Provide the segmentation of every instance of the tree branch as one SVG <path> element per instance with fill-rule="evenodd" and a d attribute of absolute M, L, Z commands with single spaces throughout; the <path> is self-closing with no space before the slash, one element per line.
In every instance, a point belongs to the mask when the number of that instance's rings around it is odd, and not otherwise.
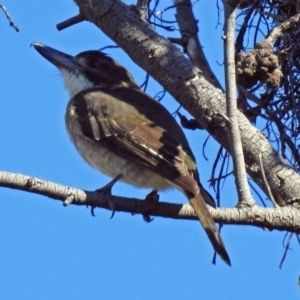
<path fill-rule="evenodd" d="M 0 186 L 24 191 L 46 196 L 52 199 L 59 200 L 66 204 L 81 205 L 102 208 L 117 212 L 122 212 L 168 218 L 186 220 L 198 220 L 192 207 L 188 204 L 176 204 L 164 202 L 154 202 L 131 198 L 112 196 L 107 195 L 94 191 L 86 191 L 75 188 L 65 186 L 34 177 L 18 174 L 6 172 L 0 172 Z M 225 224 L 242 225 L 247 225 L 259 227 L 266 229 L 287 230 L 291 232 L 300 233 L 300 213 L 297 209 L 290 207 L 286 207 L 278 209 L 255 207 L 249 208 L 216 208 L 207 207 L 215 221 Z"/>
<path fill-rule="evenodd" d="M 181 37 L 181 44 L 184 48 L 184 50 L 188 55 L 192 63 L 196 66 L 203 72 L 203 76 L 212 84 L 217 88 L 222 89 L 221 85 L 216 77 L 212 71 L 203 51 L 202 46 L 198 37 L 198 22 L 193 14 L 192 5 L 190 0 L 173 0 L 176 10 L 176 19 L 178 23 L 180 29 Z"/>
<path fill-rule="evenodd" d="M 0 7 L 3 11 L 9 21 L 9 25 L 13 27 L 16 31 L 17 32 L 19 32 L 19 29 L 17 25 L 14 24 L 16 23 L 14 23 L 12 18 L 6 8 L 3 4 L 0 4 Z"/>
<path fill-rule="evenodd" d="M 235 32 L 236 8 L 227 1 L 223 1 L 224 5 L 225 32 L 224 43 L 224 58 L 225 62 L 224 66 L 226 87 L 226 103 L 227 115 L 230 120 L 228 123 L 228 130 L 231 146 L 231 151 L 233 158 L 234 174 L 237 192 L 239 201 L 238 206 L 246 206 L 250 207 L 254 205 L 247 179 L 245 164 L 238 122 L 237 113 L 236 79 L 235 66 Z"/>
<path fill-rule="evenodd" d="M 300 23 L 300 13 L 299 13 L 289 19 L 273 29 L 269 34 L 266 40 L 270 41 L 272 43 L 284 32 L 294 27 L 294 28 L 298 28 Z"/>
<path fill-rule="evenodd" d="M 80 12 L 79 14 L 64 21 L 60 23 L 56 26 L 59 31 L 60 31 L 74 25 L 87 20 Z"/>

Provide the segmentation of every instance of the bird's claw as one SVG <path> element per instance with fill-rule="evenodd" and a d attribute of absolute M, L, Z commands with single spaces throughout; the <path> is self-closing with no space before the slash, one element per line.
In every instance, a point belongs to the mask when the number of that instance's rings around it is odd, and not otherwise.
<path fill-rule="evenodd" d="M 114 184 L 123 176 L 120 174 L 113 179 L 107 184 L 101 188 L 94 190 L 98 193 L 100 193 L 104 195 L 111 196 L 112 186 L 113 188 Z M 112 214 L 110 218 L 111 219 L 112 219 L 115 213 L 115 211 L 114 206 L 112 202 L 108 197 L 109 205 L 110 209 L 112 210 Z M 91 212 L 92 216 L 95 216 L 94 209 L 95 211 L 96 206 L 91 206 Z"/>
<path fill-rule="evenodd" d="M 95 215 L 94 211 L 96 207 L 97 206 L 91 206 L 91 214 L 94 218 L 95 216 Z"/>
<path fill-rule="evenodd" d="M 154 219 L 154 217 L 150 217 L 149 215 L 143 215 L 143 220 L 148 223 L 152 222 Z"/>
<path fill-rule="evenodd" d="M 145 201 L 149 201 L 153 203 L 157 203 L 159 200 L 159 195 L 157 191 L 155 190 L 151 191 L 145 198 Z M 148 223 L 152 222 L 154 219 L 154 217 L 150 217 L 149 215 L 143 215 L 143 220 Z"/>
<path fill-rule="evenodd" d="M 113 208 L 112 213 L 110 219 L 112 219 L 113 218 L 115 214 L 115 210 Z"/>

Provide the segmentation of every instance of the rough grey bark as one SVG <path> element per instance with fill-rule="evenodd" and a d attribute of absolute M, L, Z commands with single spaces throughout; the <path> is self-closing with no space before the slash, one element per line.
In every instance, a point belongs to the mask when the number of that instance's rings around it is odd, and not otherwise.
<path fill-rule="evenodd" d="M 104 195 L 98 192 L 86 191 L 61 185 L 34 177 L 4 172 L 0 172 L 0 186 L 8 187 L 41 195 L 63 202 L 66 207 L 68 204 L 90 206 L 93 208 L 97 207 L 107 209 L 113 212 L 124 212 L 145 215 L 176 219 L 191 220 L 197 221 L 198 219 L 194 212 L 193 208 L 188 204 L 174 204 L 163 202 L 155 203 L 141 199 L 111 196 Z M 286 230 L 300 234 L 300 211 L 289 207 L 285 207 L 278 209 L 274 208 L 260 208 L 256 206 L 251 208 L 219 208 L 215 209 L 208 207 L 209 211 L 216 222 L 220 222 L 224 224 L 249 225 L 260 227 L 266 229 Z"/>
<path fill-rule="evenodd" d="M 234 158 L 233 160 L 234 170 L 234 175 L 239 201 L 238 205 L 252 207 L 255 203 L 252 198 L 249 185 L 247 179 L 243 151 L 237 117 L 238 108 L 237 107 L 236 83 L 235 62 L 235 32 L 236 8 L 232 6 L 228 2 L 224 1 L 225 30 L 224 43 L 225 78 L 226 88 L 226 97 L 227 115 L 229 119 L 228 126 L 228 133 L 230 140 L 231 152 Z"/>

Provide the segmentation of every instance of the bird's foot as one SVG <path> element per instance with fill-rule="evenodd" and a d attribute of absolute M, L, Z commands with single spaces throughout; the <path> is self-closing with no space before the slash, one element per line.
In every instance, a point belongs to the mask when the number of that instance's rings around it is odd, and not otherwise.
<path fill-rule="evenodd" d="M 157 203 L 159 200 L 159 195 L 157 191 L 155 190 L 151 191 L 145 198 L 145 201 L 149 201 L 153 203 Z M 148 223 L 152 222 L 154 219 L 155 218 L 148 216 L 150 215 L 143 215 L 143 220 Z"/>
<path fill-rule="evenodd" d="M 98 193 L 100 193 L 103 195 L 111 196 L 112 188 L 116 182 L 120 180 L 122 176 L 122 174 L 120 174 L 117 176 L 107 184 L 101 188 L 94 190 Z M 108 197 L 109 207 L 110 208 L 112 212 L 111 219 L 112 219 L 115 213 L 114 206 L 113 202 L 110 199 L 110 197 Z M 95 216 L 94 211 L 96 207 L 94 206 L 91 207 L 91 212 L 92 216 Z"/>
<path fill-rule="evenodd" d="M 111 195 L 111 192 L 112 188 L 116 182 L 120 180 L 122 176 L 122 174 L 120 174 L 113 179 L 107 184 L 101 188 L 96 190 L 96 192 L 103 193 L 101 194 Z"/>

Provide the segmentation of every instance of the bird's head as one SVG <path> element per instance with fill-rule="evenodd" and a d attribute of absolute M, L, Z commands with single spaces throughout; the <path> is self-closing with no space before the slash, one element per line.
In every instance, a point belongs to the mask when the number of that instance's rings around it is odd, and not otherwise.
<path fill-rule="evenodd" d="M 82 52 L 75 56 L 70 55 L 39 43 L 33 43 L 32 46 L 44 57 L 58 68 L 62 73 L 64 79 L 65 85 L 68 90 L 71 97 L 83 90 L 96 87 L 113 89 L 122 86 L 126 87 L 139 88 L 132 76 L 127 70 L 111 58 L 102 52 L 93 50 Z"/>

